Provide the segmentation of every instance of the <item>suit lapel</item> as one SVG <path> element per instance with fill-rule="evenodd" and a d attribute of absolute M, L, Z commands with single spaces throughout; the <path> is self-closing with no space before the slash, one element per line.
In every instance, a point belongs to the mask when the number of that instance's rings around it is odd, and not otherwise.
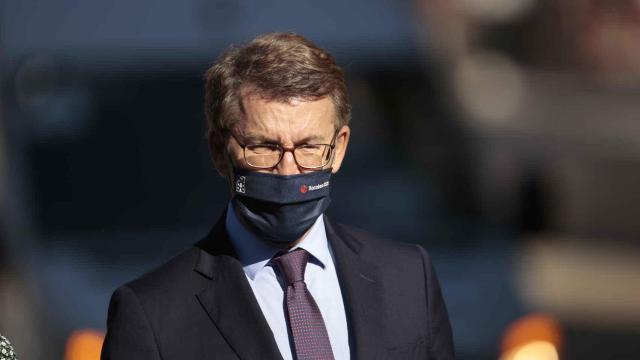
<path fill-rule="evenodd" d="M 350 346 L 353 359 L 375 359 L 383 357 L 386 353 L 386 316 L 383 295 L 382 283 L 379 277 L 379 270 L 377 266 L 364 260 L 361 255 L 363 245 L 360 240 L 341 231 L 339 227 L 332 224 L 325 216 L 325 223 L 327 236 L 335 256 L 336 269 L 342 293 L 350 329 Z"/>
<path fill-rule="evenodd" d="M 240 359 L 282 359 L 281 355 L 269 327 L 250 287 L 224 228 L 225 213 L 221 218 L 207 237 L 196 245 L 202 250 L 195 271 L 210 279 L 210 284 L 196 295 L 200 303 L 209 317 L 215 324 L 222 335 L 237 354 Z"/>

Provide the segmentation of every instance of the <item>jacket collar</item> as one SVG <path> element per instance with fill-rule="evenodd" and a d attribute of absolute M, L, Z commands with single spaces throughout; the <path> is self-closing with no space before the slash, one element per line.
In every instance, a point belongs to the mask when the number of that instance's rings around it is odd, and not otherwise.
<path fill-rule="evenodd" d="M 222 335 L 241 360 L 252 359 L 283 360 L 272 333 L 264 317 L 252 291 L 246 279 L 240 263 L 228 237 L 224 225 L 225 214 L 223 214 L 211 231 L 204 239 L 195 245 L 201 250 L 194 270 L 212 281 L 196 295 L 200 303 L 209 317 L 215 324 Z"/>
<path fill-rule="evenodd" d="M 380 277 L 379 267 L 366 259 L 367 244 L 357 237 L 347 231 L 343 226 L 331 221 L 325 215 L 325 225 L 327 236 L 335 255 L 336 269 L 342 292 L 349 325 L 351 354 L 353 359 L 377 359 L 384 356 L 386 352 L 386 316 L 383 295 L 384 291 Z"/>

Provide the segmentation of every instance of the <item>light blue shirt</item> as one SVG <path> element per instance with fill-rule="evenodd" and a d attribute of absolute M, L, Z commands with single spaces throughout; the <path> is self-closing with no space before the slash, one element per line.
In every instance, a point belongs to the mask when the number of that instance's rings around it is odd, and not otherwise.
<path fill-rule="evenodd" d="M 230 239 L 239 257 L 245 274 L 265 318 L 273 334 L 280 352 L 285 360 L 293 360 L 284 309 L 284 291 L 271 265 L 267 265 L 272 257 L 280 250 L 259 239 L 242 224 L 237 217 L 230 202 L 228 207 L 226 219 L 226 228 Z M 335 359 L 350 359 L 347 322 L 341 291 L 336 272 L 332 253 L 326 235 L 323 216 L 319 217 L 303 239 L 293 249 L 302 248 L 309 252 L 311 256 L 305 271 L 305 281 L 307 287 L 317 304 L 324 320 Z"/>

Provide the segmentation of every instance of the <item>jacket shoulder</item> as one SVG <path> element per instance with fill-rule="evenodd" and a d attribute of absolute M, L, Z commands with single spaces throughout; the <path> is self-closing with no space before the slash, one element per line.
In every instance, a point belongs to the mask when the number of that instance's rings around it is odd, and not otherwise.
<path fill-rule="evenodd" d="M 200 255 L 201 250 L 194 246 L 192 246 L 177 255 L 124 285 L 129 288 L 140 298 L 154 297 L 161 294 L 181 293 L 184 291 L 191 290 L 195 286 L 201 284 L 201 277 L 194 269 Z"/>
<path fill-rule="evenodd" d="M 426 252 L 421 246 L 379 236 L 368 231 L 354 226 L 342 224 L 342 223 L 331 221 L 330 225 L 337 234 L 346 241 L 362 250 L 364 254 L 375 256 L 381 256 L 394 258 L 396 257 L 407 258 L 405 257 L 415 258 L 418 254 L 421 258 L 424 252 L 426 256 Z"/>

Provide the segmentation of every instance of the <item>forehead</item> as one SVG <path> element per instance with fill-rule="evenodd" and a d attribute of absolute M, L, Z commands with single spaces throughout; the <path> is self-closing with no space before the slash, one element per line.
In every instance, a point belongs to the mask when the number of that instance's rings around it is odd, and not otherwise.
<path fill-rule="evenodd" d="M 242 98 L 242 104 L 244 115 L 237 125 L 237 130 L 245 136 L 258 136 L 272 139 L 295 140 L 295 138 L 306 137 L 317 135 L 322 137 L 333 131 L 335 124 L 335 107 L 329 96 L 315 100 L 308 100 L 297 98 L 286 101 L 277 101 L 266 99 L 257 95 L 249 95 Z"/>

